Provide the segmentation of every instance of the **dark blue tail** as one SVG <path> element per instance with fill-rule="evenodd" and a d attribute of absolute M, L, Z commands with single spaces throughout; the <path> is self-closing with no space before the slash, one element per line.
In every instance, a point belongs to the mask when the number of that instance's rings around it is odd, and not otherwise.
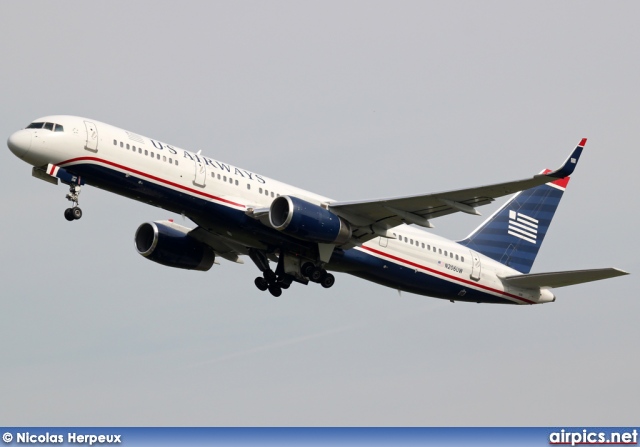
<path fill-rule="evenodd" d="M 518 193 L 465 239 L 458 243 L 489 257 L 522 273 L 529 273 L 570 178 L 561 179 Z"/>

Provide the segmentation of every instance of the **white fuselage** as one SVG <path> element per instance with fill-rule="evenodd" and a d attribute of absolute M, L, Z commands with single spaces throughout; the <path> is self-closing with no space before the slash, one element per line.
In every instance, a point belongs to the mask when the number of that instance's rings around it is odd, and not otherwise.
<path fill-rule="evenodd" d="M 236 226 L 237 220 L 227 220 L 219 213 L 210 212 L 208 216 L 193 216 L 194 212 L 211 204 L 243 218 L 251 212 L 268 208 L 276 196 L 294 196 L 316 205 L 325 206 L 333 200 L 241 168 L 97 121 L 73 116 L 47 116 L 36 121 L 60 125 L 63 129 L 24 129 L 10 136 L 9 146 L 16 156 L 39 169 L 54 165 L 81 174 L 86 183 L 188 216 L 201 225 L 201 221 L 207 221 L 233 246 L 263 248 L 269 244 L 268 237 L 276 240 L 282 236 L 277 230 L 270 228 L 264 218 L 250 220 L 260 227 Z M 507 287 L 500 277 L 519 274 L 512 269 L 450 240 L 435 235 L 414 226 L 400 225 L 390 230 L 394 238 L 377 237 L 345 251 L 327 264 L 327 269 L 347 272 L 397 289 L 455 300 L 509 302 L 520 304 L 533 304 L 553 301 L 553 294 L 546 289 L 519 289 Z M 120 180 L 123 184 L 122 189 L 117 185 Z M 365 265 L 358 266 L 366 258 Z"/>

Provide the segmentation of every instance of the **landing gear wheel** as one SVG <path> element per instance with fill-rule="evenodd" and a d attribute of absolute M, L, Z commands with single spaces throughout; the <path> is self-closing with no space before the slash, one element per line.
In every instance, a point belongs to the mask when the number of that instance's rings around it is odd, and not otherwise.
<path fill-rule="evenodd" d="M 278 297 L 281 296 L 282 292 L 282 290 L 280 286 L 276 284 L 272 284 L 268 286 L 269 293 L 270 292 L 274 297 Z"/>
<path fill-rule="evenodd" d="M 74 219 L 73 213 L 71 208 L 67 208 L 64 212 L 64 216 L 67 221 L 73 221 Z"/>
<path fill-rule="evenodd" d="M 254 283 L 258 289 L 262 291 L 266 291 L 269 287 L 269 285 L 265 278 L 259 277 L 257 277 L 254 282 Z"/>
<path fill-rule="evenodd" d="M 301 270 L 302 275 L 306 277 L 310 277 L 312 272 L 315 267 L 312 263 L 308 262 L 307 262 L 302 265 Z"/>
<path fill-rule="evenodd" d="M 316 283 L 320 282 L 322 278 L 326 273 L 326 271 L 321 268 L 317 267 L 314 267 L 309 276 L 309 278 L 312 282 L 316 282 Z"/>
<path fill-rule="evenodd" d="M 328 273 L 321 279 L 320 284 L 325 288 L 329 288 L 333 286 L 335 282 L 335 278 L 332 274 Z"/>
<path fill-rule="evenodd" d="M 82 210 L 78 207 L 76 206 L 71 209 L 71 213 L 73 217 L 74 220 L 77 220 L 81 218 L 82 216 Z"/>

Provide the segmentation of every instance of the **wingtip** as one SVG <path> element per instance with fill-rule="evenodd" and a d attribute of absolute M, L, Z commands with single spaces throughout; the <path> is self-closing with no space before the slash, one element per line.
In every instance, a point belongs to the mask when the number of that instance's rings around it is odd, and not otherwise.
<path fill-rule="evenodd" d="M 582 139 L 579 145 L 580 147 L 584 147 L 586 145 L 587 139 L 588 138 L 582 138 Z"/>

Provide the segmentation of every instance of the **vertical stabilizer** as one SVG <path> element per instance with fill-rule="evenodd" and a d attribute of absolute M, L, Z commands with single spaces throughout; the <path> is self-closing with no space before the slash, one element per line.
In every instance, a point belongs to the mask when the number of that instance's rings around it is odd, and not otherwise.
<path fill-rule="evenodd" d="M 487 256 L 522 273 L 529 273 L 561 199 L 569 181 L 569 176 L 543 185 L 520 192 L 512 198 L 465 239 L 458 243 Z M 548 173 L 549 169 L 543 172 Z"/>

